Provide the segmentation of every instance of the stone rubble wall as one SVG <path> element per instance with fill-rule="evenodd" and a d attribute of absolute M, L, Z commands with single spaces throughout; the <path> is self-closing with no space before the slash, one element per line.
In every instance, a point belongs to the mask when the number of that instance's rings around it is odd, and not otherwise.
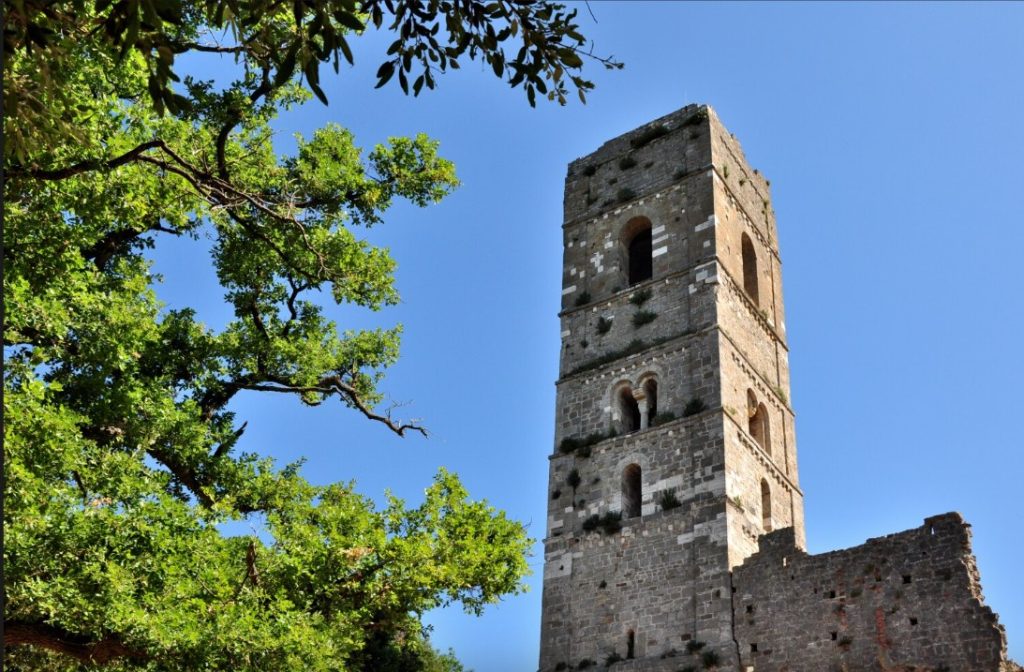
<path fill-rule="evenodd" d="M 969 527 L 957 513 L 928 517 L 922 527 L 874 539 L 854 548 L 810 556 L 796 547 L 792 529 L 782 529 L 760 538 L 760 550 L 733 572 L 735 635 L 744 672 L 941 672 L 996 672 L 1008 669 L 1005 633 L 995 614 L 983 603 L 977 569 L 971 552 Z"/>

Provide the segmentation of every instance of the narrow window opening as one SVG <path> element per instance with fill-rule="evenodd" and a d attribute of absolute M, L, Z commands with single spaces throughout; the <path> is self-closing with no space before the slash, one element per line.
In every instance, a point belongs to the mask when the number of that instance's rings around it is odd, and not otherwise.
<path fill-rule="evenodd" d="M 627 634 L 627 652 L 626 659 L 633 659 L 635 656 L 635 634 L 633 630 L 629 630 Z"/>
<path fill-rule="evenodd" d="M 834 599 L 836 597 L 836 593 L 833 589 L 832 591 L 829 591 L 829 597 L 830 599 Z"/>
<path fill-rule="evenodd" d="M 750 646 L 750 651 L 755 654 L 758 650 L 757 645 L 757 643 L 751 643 Z"/>
<path fill-rule="evenodd" d="M 641 498 L 642 494 L 641 477 L 641 469 L 639 465 L 635 464 L 630 464 L 623 470 L 622 477 L 622 506 L 623 516 L 627 518 L 639 517 L 641 513 Z"/>
<path fill-rule="evenodd" d="M 918 623 L 918 619 L 912 616 L 909 620 L 911 626 L 916 626 Z"/>
<path fill-rule="evenodd" d="M 830 635 L 831 640 L 836 641 L 838 638 L 838 632 L 836 631 L 832 631 L 831 630 Z"/>
<path fill-rule="evenodd" d="M 622 421 L 622 428 L 625 433 L 635 432 L 641 428 L 641 415 L 638 403 L 634 396 L 630 387 L 626 386 L 621 389 L 619 394 L 620 410 Z"/>
<path fill-rule="evenodd" d="M 902 575 L 902 580 L 904 584 L 910 584 L 912 581 L 912 576 L 910 575 Z"/>
<path fill-rule="evenodd" d="M 758 403 L 757 399 L 752 390 L 748 390 L 748 432 L 757 444 L 767 453 L 771 456 L 770 433 L 770 426 L 767 409 L 763 403 Z"/>
<path fill-rule="evenodd" d="M 761 497 L 762 519 L 763 529 L 767 532 L 772 530 L 771 492 L 768 484 L 766 480 L 762 479 L 761 484 Z"/>
<path fill-rule="evenodd" d="M 658 412 L 658 388 L 657 381 L 652 378 L 644 382 L 644 391 L 647 402 L 648 422 L 648 426 L 653 425 Z"/>
<path fill-rule="evenodd" d="M 629 285 L 634 285 L 652 278 L 653 272 L 652 241 L 651 229 L 649 225 L 634 235 L 631 240 L 628 247 L 628 277 Z"/>
<path fill-rule="evenodd" d="M 742 253 L 743 281 L 744 289 L 755 305 L 759 305 L 757 259 L 753 244 L 749 236 L 744 232 L 741 243 Z"/>
<path fill-rule="evenodd" d="M 746 613 L 751 614 L 754 612 L 754 608 L 753 605 L 747 605 L 746 608 Z"/>

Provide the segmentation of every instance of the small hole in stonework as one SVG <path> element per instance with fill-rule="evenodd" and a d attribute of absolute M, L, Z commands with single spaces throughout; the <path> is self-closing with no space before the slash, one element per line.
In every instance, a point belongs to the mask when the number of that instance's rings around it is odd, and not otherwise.
<path fill-rule="evenodd" d="M 753 613 L 754 609 L 753 605 L 747 605 L 746 608 L 746 613 L 751 614 L 749 613 Z"/>
<path fill-rule="evenodd" d="M 788 566 L 788 557 L 783 557 L 782 562 L 782 566 L 784 567 Z"/>
<path fill-rule="evenodd" d="M 910 575 L 903 575 L 902 578 L 902 582 L 905 584 L 910 584 L 912 581 L 912 576 Z"/>
<path fill-rule="evenodd" d="M 918 619 L 913 617 L 912 616 L 909 620 L 911 626 L 916 626 L 918 623 Z"/>
<path fill-rule="evenodd" d="M 830 634 L 831 640 L 835 641 L 838 637 L 837 638 L 838 635 L 837 631 L 832 631 Z"/>
<path fill-rule="evenodd" d="M 721 596 L 721 592 L 720 590 L 717 590 L 713 591 L 713 597 L 716 598 L 720 598 Z"/>
<path fill-rule="evenodd" d="M 752 643 L 751 642 L 750 647 L 751 652 L 757 652 L 757 645 L 756 643 Z"/>
<path fill-rule="evenodd" d="M 930 525 L 929 526 L 928 530 L 930 535 L 935 535 L 935 531 L 934 526 Z"/>
<path fill-rule="evenodd" d="M 836 593 L 833 589 L 832 591 L 829 591 L 829 599 L 833 599 L 836 597 Z"/>
<path fill-rule="evenodd" d="M 564 565 L 560 565 L 559 570 L 564 570 Z"/>
<path fill-rule="evenodd" d="M 737 589 L 735 588 L 737 587 L 732 587 L 731 592 L 734 593 L 735 593 Z"/>

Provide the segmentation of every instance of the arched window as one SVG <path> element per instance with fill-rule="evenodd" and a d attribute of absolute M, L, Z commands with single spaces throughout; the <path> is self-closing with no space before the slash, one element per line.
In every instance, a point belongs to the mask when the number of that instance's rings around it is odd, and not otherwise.
<path fill-rule="evenodd" d="M 645 395 L 647 412 L 647 426 L 653 425 L 658 412 L 658 387 L 656 379 L 651 378 L 644 382 L 643 387 Z"/>
<path fill-rule="evenodd" d="M 631 286 L 650 279 L 653 273 L 652 238 L 651 223 L 646 217 L 638 217 L 629 221 L 624 231 L 624 242 L 627 248 L 627 272 L 628 282 Z"/>
<path fill-rule="evenodd" d="M 641 512 L 641 499 L 642 495 L 641 474 L 641 469 L 639 465 L 635 464 L 630 464 L 622 471 L 622 515 L 626 518 L 631 518 L 640 516 Z"/>
<path fill-rule="evenodd" d="M 741 245 L 742 249 L 743 283 L 745 291 L 755 304 L 759 304 L 757 259 L 753 244 L 749 236 L 743 232 Z"/>
<path fill-rule="evenodd" d="M 762 523 L 763 529 L 767 532 L 772 531 L 771 495 L 769 486 L 766 480 L 761 479 L 761 497 Z"/>
<path fill-rule="evenodd" d="M 770 426 L 767 409 L 763 403 L 758 403 L 756 398 L 752 390 L 748 390 L 748 432 L 758 445 L 767 453 L 771 456 L 770 431 Z"/>
<path fill-rule="evenodd" d="M 641 428 L 641 415 L 638 403 L 633 395 L 632 390 L 629 386 L 623 386 L 619 392 L 619 402 L 622 430 L 625 433 L 635 432 Z"/>

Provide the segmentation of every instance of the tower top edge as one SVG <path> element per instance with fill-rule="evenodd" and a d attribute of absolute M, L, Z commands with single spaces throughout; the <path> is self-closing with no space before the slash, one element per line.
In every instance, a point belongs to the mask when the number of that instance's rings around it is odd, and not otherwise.
<path fill-rule="evenodd" d="M 674 111 L 636 127 L 605 142 L 593 152 L 577 158 L 570 162 L 570 168 L 579 164 L 603 161 L 623 153 L 637 148 L 637 141 L 642 141 L 649 134 L 653 132 L 666 134 L 685 126 L 697 122 L 704 123 L 710 115 L 717 119 L 717 115 L 711 105 L 702 103 L 692 103 Z"/>

